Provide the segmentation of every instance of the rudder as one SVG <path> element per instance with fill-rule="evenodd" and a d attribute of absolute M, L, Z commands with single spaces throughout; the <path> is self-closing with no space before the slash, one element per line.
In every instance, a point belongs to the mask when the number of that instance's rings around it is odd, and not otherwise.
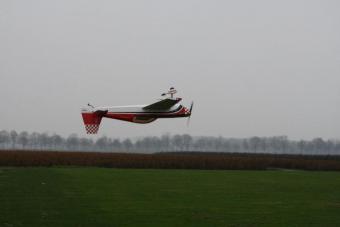
<path fill-rule="evenodd" d="M 87 134 L 97 134 L 103 115 L 102 111 L 97 111 L 93 112 L 86 110 L 85 112 L 83 109 L 82 114 L 82 116 L 85 127 Z"/>

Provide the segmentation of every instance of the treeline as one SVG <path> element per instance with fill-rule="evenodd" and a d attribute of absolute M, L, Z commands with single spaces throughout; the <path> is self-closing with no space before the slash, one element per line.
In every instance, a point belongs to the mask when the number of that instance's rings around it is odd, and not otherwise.
<path fill-rule="evenodd" d="M 187 134 L 181 135 L 164 135 L 157 137 L 145 137 L 133 140 L 127 139 L 110 138 L 105 135 L 97 139 L 93 139 L 79 136 L 75 134 L 65 137 L 56 134 L 40 133 L 35 132 L 29 133 L 25 131 L 21 132 L 1 130 L 0 133 L 0 149 L 46 150 L 71 151 L 86 151 L 119 152 L 150 153 L 158 152 L 181 151 L 212 152 L 249 153 L 295 154 L 332 155 L 340 155 L 340 140 L 325 140 L 321 138 L 316 138 L 312 140 L 290 140 L 285 136 L 262 137 L 240 138 L 206 137 L 193 137 Z"/>
<path fill-rule="evenodd" d="M 340 156 L 306 155 L 289 155 L 267 154 L 218 153 L 211 152 L 193 153 L 180 152 L 147 154 L 125 153 L 82 152 L 58 152 L 54 151 L 46 152 L 43 151 L 3 150 L 0 153 L 0 166 L 15 166 L 22 167 L 43 166 L 47 167 L 52 166 L 73 166 L 119 168 L 141 168 L 164 169 L 198 169 L 221 170 L 260 170 L 283 169 L 319 170 L 340 171 Z"/>

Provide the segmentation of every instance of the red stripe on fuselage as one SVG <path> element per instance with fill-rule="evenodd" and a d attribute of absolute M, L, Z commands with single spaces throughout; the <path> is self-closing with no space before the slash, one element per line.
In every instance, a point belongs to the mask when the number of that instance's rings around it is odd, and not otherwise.
<path fill-rule="evenodd" d="M 166 113 L 147 113 L 143 112 L 137 113 L 123 113 L 119 112 L 119 113 L 114 112 L 110 112 L 106 113 L 103 117 L 120 120 L 132 122 L 134 122 L 135 117 L 157 118 L 172 118 L 187 117 L 190 115 L 188 111 L 185 107 L 182 107 L 179 111 L 175 112 Z"/>

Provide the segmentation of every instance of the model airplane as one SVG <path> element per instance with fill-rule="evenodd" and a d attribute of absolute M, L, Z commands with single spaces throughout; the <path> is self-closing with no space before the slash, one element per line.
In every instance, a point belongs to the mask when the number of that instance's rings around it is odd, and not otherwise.
<path fill-rule="evenodd" d="M 104 107 L 95 107 L 89 104 L 87 108 L 83 108 L 81 113 L 82 113 L 83 120 L 87 134 L 95 134 L 98 132 L 101 121 L 103 117 L 108 118 L 126 121 L 130 122 L 143 124 L 150 123 L 154 121 L 159 118 L 173 118 L 186 117 L 190 118 L 192 112 L 193 106 L 192 102 L 190 109 L 186 108 L 178 103 L 183 99 L 179 98 L 174 98 L 174 95 L 178 92 L 172 87 L 167 93 L 163 93 L 162 96 L 169 96 L 157 102 L 147 105 L 124 106 Z"/>

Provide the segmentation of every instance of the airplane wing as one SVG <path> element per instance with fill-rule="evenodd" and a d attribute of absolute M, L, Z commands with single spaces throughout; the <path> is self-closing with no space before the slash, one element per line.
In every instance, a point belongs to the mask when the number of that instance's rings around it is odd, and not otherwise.
<path fill-rule="evenodd" d="M 142 108 L 145 110 L 167 110 L 169 109 L 180 101 L 182 100 L 180 98 L 174 99 L 167 98 L 152 104 L 148 105 Z"/>

